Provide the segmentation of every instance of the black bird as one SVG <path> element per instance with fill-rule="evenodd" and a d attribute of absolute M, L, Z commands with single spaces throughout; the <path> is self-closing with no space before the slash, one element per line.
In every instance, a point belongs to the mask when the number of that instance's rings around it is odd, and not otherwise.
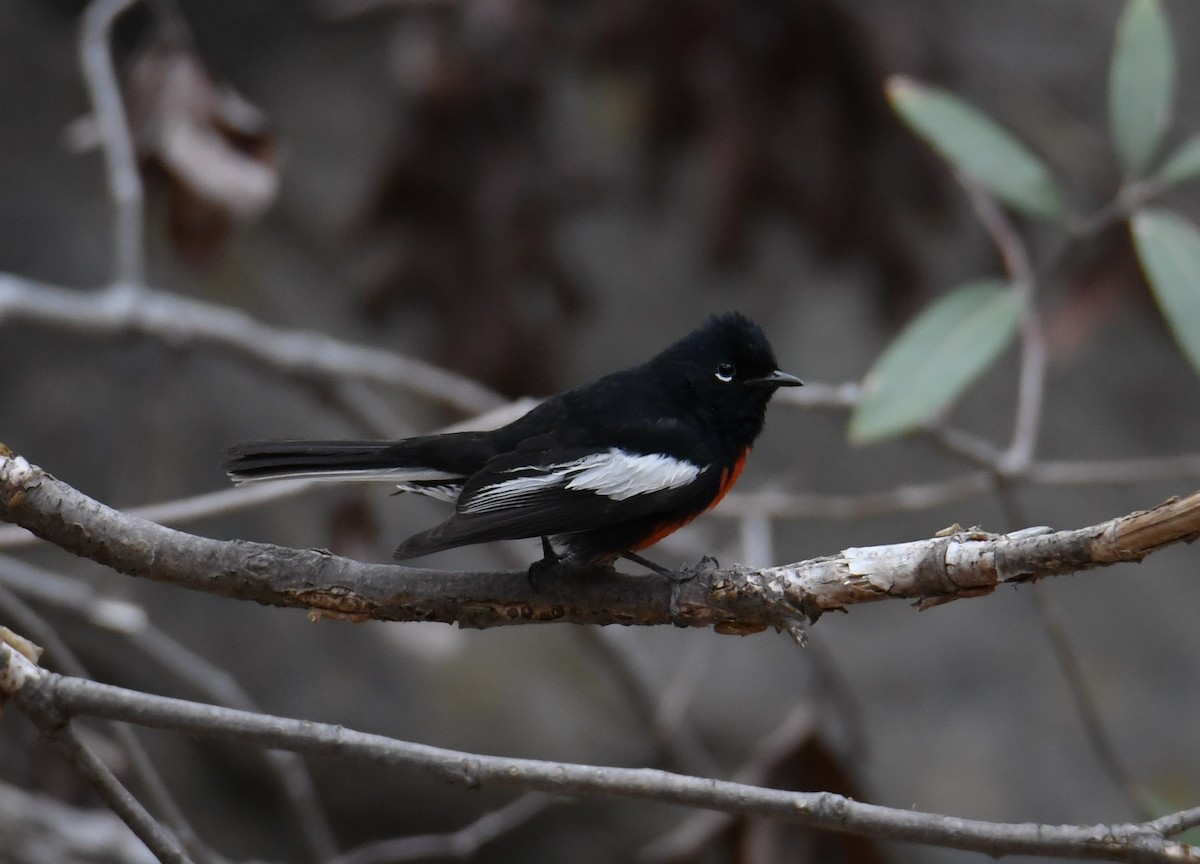
<path fill-rule="evenodd" d="M 287 477 L 391 481 L 400 489 L 455 503 L 454 514 L 437 526 L 409 537 L 395 550 L 396 559 L 406 559 L 465 545 L 508 539 L 541 537 L 549 560 L 560 553 L 567 562 L 581 566 L 608 563 L 652 545 L 718 503 L 739 477 L 750 449 L 763 428 L 767 404 L 778 387 L 802 385 L 799 379 L 778 369 L 774 354 L 760 327 L 736 312 L 716 316 L 648 361 L 549 398 L 512 423 L 492 431 L 446 433 L 392 441 L 334 441 L 292 440 L 248 442 L 229 449 L 226 470 L 238 484 Z"/>

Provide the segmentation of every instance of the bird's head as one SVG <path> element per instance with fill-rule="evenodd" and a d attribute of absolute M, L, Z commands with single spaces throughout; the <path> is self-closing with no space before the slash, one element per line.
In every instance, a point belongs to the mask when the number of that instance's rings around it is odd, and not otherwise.
<path fill-rule="evenodd" d="M 740 314 L 735 312 L 713 316 L 703 325 L 665 350 L 656 360 L 665 366 L 669 374 L 682 376 L 697 400 L 704 415 L 735 430 L 749 444 L 761 429 L 767 403 L 779 387 L 802 385 L 800 379 L 779 369 L 774 353 L 761 328 Z"/>

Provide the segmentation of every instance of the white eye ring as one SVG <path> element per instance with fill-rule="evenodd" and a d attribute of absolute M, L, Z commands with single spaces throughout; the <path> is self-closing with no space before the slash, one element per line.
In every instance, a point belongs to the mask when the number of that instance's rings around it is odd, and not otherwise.
<path fill-rule="evenodd" d="M 732 381 L 736 374 L 736 370 L 733 364 L 728 362 L 723 362 L 718 365 L 714 376 L 720 381 L 724 382 L 728 382 Z"/>

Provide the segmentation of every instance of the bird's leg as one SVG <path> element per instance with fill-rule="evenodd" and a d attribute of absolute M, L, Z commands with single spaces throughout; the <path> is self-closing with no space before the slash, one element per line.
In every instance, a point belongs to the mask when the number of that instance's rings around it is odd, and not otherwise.
<path fill-rule="evenodd" d="M 547 536 L 541 536 L 543 558 L 531 564 L 527 572 L 531 587 L 536 591 L 540 590 L 539 582 L 542 576 L 562 563 L 562 557 L 554 549 Z"/>
<path fill-rule="evenodd" d="M 621 557 L 646 568 L 656 573 L 666 576 L 673 576 L 673 571 L 656 564 L 646 558 L 631 551 L 621 553 Z"/>
<path fill-rule="evenodd" d="M 671 584 L 670 604 L 669 608 L 672 622 L 677 627 L 687 627 L 680 614 L 678 603 L 680 589 L 683 584 L 695 578 L 702 570 L 715 568 L 717 564 L 715 560 L 707 556 L 697 565 L 677 571 L 673 571 L 663 567 L 633 552 L 629 551 L 621 554 L 622 558 L 640 565 L 666 578 Z"/>

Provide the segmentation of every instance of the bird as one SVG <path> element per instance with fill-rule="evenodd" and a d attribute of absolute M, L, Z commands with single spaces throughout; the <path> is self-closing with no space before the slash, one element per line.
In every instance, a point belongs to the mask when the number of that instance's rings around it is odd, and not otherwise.
<path fill-rule="evenodd" d="M 550 397 L 510 423 L 494 430 L 435 434 L 390 441 L 358 440 L 258 440 L 227 448 L 225 470 L 239 484 L 286 478 L 379 480 L 394 483 L 399 491 L 416 493 L 454 504 L 454 512 L 437 526 L 409 536 L 395 550 L 394 559 L 405 560 L 471 544 L 542 537 L 543 564 L 565 564 L 579 567 L 610 566 L 621 556 L 666 572 L 637 554 L 715 506 L 739 479 L 752 445 L 763 430 L 768 402 L 779 388 L 803 385 L 798 377 L 781 371 L 763 329 L 736 311 L 718 314 L 647 361 Z"/>

